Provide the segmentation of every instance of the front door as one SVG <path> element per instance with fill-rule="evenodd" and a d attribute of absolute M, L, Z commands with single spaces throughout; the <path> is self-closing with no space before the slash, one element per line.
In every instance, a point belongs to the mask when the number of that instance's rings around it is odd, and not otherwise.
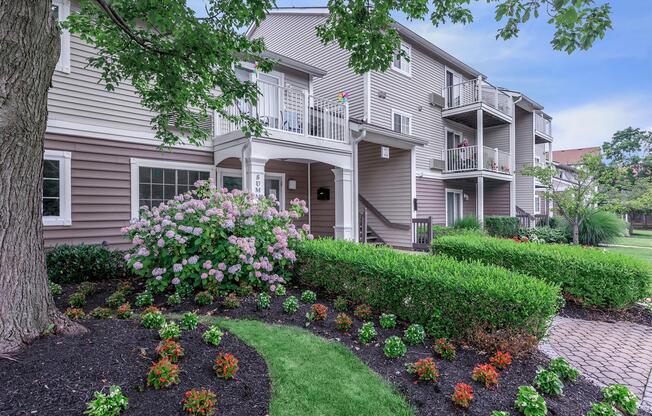
<path fill-rule="evenodd" d="M 446 189 L 446 218 L 447 216 L 446 225 L 449 226 L 453 226 L 458 220 L 462 218 L 463 212 L 463 192 L 460 190 Z"/>

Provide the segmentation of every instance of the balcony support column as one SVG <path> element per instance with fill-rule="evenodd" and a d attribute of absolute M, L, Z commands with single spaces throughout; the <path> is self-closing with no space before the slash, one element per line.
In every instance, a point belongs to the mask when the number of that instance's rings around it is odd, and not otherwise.
<path fill-rule="evenodd" d="M 477 165 L 478 170 L 484 170 L 484 153 L 483 130 L 484 130 L 483 125 L 483 110 L 481 109 L 476 110 L 477 124 L 476 134 L 477 144 L 477 157 L 478 167 Z"/>
<path fill-rule="evenodd" d="M 484 179 L 482 176 L 478 176 L 477 181 L 477 187 L 476 194 L 477 202 L 476 200 L 477 206 L 477 214 L 476 212 L 477 219 L 482 225 L 484 221 Z"/>
<path fill-rule="evenodd" d="M 251 157 L 244 158 L 243 167 L 243 185 L 244 189 L 260 197 L 265 196 L 265 165 L 268 159 Z"/>
<path fill-rule="evenodd" d="M 512 119 L 512 121 L 509 126 L 509 150 L 510 154 L 509 161 L 510 173 L 514 179 L 510 183 L 510 216 L 515 218 L 516 214 L 516 181 L 515 177 L 516 173 L 515 153 L 516 142 L 515 135 L 516 113 L 516 106 L 513 100 L 510 100 Z"/>
<path fill-rule="evenodd" d="M 335 224 L 334 229 L 335 239 L 346 240 L 354 240 L 355 238 L 353 230 L 354 218 L 353 187 L 353 173 L 351 169 L 333 168 L 335 187 Z"/>

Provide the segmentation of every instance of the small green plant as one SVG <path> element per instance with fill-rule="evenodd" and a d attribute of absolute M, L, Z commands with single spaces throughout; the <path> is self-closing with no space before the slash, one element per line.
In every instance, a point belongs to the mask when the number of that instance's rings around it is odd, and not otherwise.
<path fill-rule="evenodd" d="M 303 291 L 300 298 L 303 303 L 314 303 L 317 299 L 316 293 L 310 290 L 306 290 L 304 291 Z"/>
<path fill-rule="evenodd" d="M 70 307 L 66 309 L 64 313 L 68 318 L 78 320 L 83 319 L 87 316 L 86 315 L 83 309 L 79 308 L 70 308 Z"/>
<path fill-rule="evenodd" d="M 321 304 L 313 304 L 310 309 L 306 314 L 306 318 L 309 322 L 316 321 L 326 321 L 328 314 L 328 309 L 325 305 Z"/>
<path fill-rule="evenodd" d="M 213 325 L 202 334 L 202 339 L 208 344 L 215 346 L 219 346 L 224 335 L 224 334 L 217 325 Z"/>
<path fill-rule="evenodd" d="M 141 324 L 144 328 L 151 329 L 159 329 L 165 322 L 165 317 L 159 312 L 146 312 L 141 315 Z"/>
<path fill-rule="evenodd" d="M 202 306 L 208 305 L 212 303 L 213 303 L 214 299 L 212 295 L 211 295 L 209 291 L 200 291 L 195 295 L 194 300 L 197 305 Z"/>
<path fill-rule="evenodd" d="M 241 297 L 245 297 L 251 295 L 253 292 L 253 287 L 250 285 L 243 283 L 242 283 L 236 288 L 237 295 Z"/>
<path fill-rule="evenodd" d="M 256 302 L 257 308 L 262 310 L 269 309 L 271 305 L 271 297 L 268 293 L 264 292 L 261 292 L 257 297 Z"/>
<path fill-rule="evenodd" d="M 474 217 L 465 217 L 458 220 L 454 223 L 453 228 L 457 230 L 480 230 L 481 226 L 478 220 Z"/>
<path fill-rule="evenodd" d="M 366 321 L 371 319 L 372 317 L 372 310 L 370 305 L 366 304 L 359 304 L 354 310 L 354 316 L 361 320 Z"/>
<path fill-rule="evenodd" d="M 122 304 L 126 303 L 126 297 L 124 293 L 120 291 L 116 291 L 113 293 L 108 297 L 107 297 L 105 302 L 108 307 L 112 308 L 116 308 Z"/>
<path fill-rule="evenodd" d="M 84 294 L 86 296 L 90 296 L 94 295 L 97 291 L 97 286 L 96 284 L 92 282 L 86 281 L 87 282 L 83 282 L 78 286 L 77 291 Z"/>
<path fill-rule="evenodd" d="M 179 370 L 178 365 L 173 363 L 167 358 L 163 358 L 156 362 L 152 365 L 147 376 L 147 385 L 152 387 L 157 390 L 163 388 L 179 383 Z"/>
<path fill-rule="evenodd" d="M 239 308 L 240 306 L 240 302 L 236 294 L 237 293 L 231 293 L 223 300 L 222 305 L 225 309 L 230 309 L 230 310 Z"/>
<path fill-rule="evenodd" d="M 343 332 L 347 332 L 351 330 L 352 324 L 352 320 L 348 314 L 344 313 L 339 313 L 336 318 L 335 323 L 336 329 Z"/>
<path fill-rule="evenodd" d="M 585 414 L 588 416 L 622 416 L 622 414 L 615 409 L 610 403 L 600 403 L 591 403 L 591 410 Z"/>
<path fill-rule="evenodd" d="M 165 358 L 169 359 L 173 363 L 178 363 L 179 359 L 184 356 L 184 351 L 180 344 L 175 341 L 171 339 L 167 339 L 160 341 L 158 345 L 155 350 L 157 355 L 161 358 Z"/>
<path fill-rule="evenodd" d="M 421 359 L 413 363 L 406 364 L 406 369 L 408 373 L 413 374 L 417 378 L 417 382 L 422 381 L 427 382 L 431 382 L 436 383 L 439 379 L 440 375 L 435 362 L 432 357 Z"/>
<path fill-rule="evenodd" d="M 407 351 L 407 347 L 400 337 L 396 336 L 389 336 L 385 341 L 384 347 L 383 351 L 386 357 L 391 358 L 396 358 L 404 356 Z"/>
<path fill-rule="evenodd" d="M 485 388 L 489 389 L 497 385 L 498 385 L 498 373 L 496 369 L 493 365 L 489 364 L 480 364 L 475 366 L 472 372 L 472 380 L 483 384 Z"/>
<path fill-rule="evenodd" d="M 190 331 L 196 329 L 198 325 L 198 317 L 196 313 L 192 312 L 187 312 L 183 314 L 183 315 L 180 322 L 180 325 L 182 329 Z"/>
<path fill-rule="evenodd" d="M 53 281 L 60 284 L 71 283 L 77 283 L 85 281 L 91 278 L 113 279 L 125 276 L 125 269 L 123 253 L 117 250 L 112 250 L 101 245 L 95 245 L 81 244 L 79 245 L 60 245 L 46 250 L 46 261 L 48 277 Z"/>
<path fill-rule="evenodd" d="M 455 359 L 456 355 L 456 349 L 453 343 L 446 338 L 440 338 L 435 341 L 433 348 L 434 352 L 442 358 L 450 361 Z"/>
<path fill-rule="evenodd" d="M 173 321 L 169 321 L 171 322 L 166 322 L 162 324 L 159 330 L 159 335 L 161 339 L 178 339 L 181 335 L 181 330 L 178 324 Z"/>
<path fill-rule="evenodd" d="M 280 285 L 276 285 L 275 290 L 272 292 L 277 296 L 285 296 L 287 292 L 285 286 L 278 284 Z"/>
<path fill-rule="evenodd" d="M 339 312 L 344 312 L 348 311 L 348 302 L 346 298 L 342 296 L 337 296 L 334 302 L 334 309 Z"/>
<path fill-rule="evenodd" d="M 358 340 L 364 344 L 367 344 L 374 340 L 377 336 L 377 332 L 374 326 L 373 322 L 365 322 L 358 331 Z"/>
<path fill-rule="evenodd" d="M 62 286 L 49 280 L 48 281 L 48 287 L 51 294 L 56 297 L 57 296 L 61 295 L 63 291 Z"/>
<path fill-rule="evenodd" d="M 548 366 L 549 370 L 553 371 L 558 375 L 560 379 L 575 382 L 577 378 L 580 374 L 580 372 L 569 364 L 563 357 L 551 359 Z"/>
<path fill-rule="evenodd" d="M 136 307 L 144 307 L 152 305 L 154 302 L 154 298 L 152 294 L 149 290 L 145 290 L 137 295 L 136 297 L 135 304 Z"/>
<path fill-rule="evenodd" d="M 516 409 L 527 416 L 543 416 L 547 415 L 548 410 L 544 399 L 532 386 L 519 386 L 518 392 L 515 404 Z"/>
<path fill-rule="evenodd" d="M 494 411 L 489 415 L 492 416 L 510 416 L 510 413 L 506 411 Z"/>
<path fill-rule="evenodd" d="M 176 306 L 181 304 L 182 300 L 181 295 L 177 292 L 175 292 L 167 297 L 166 304 L 169 306 Z"/>
<path fill-rule="evenodd" d="M 112 313 L 110 309 L 105 307 L 95 307 L 89 314 L 89 316 L 95 319 L 108 319 L 112 318 Z"/>
<path fill-rule="evenodd" d="M 379 321 L 379 323 L 382 328 L 387 329 L 391 329 L 395 328 L 396 324 L 396 315 L 392 314 L 384 313 L 380 316 Z"/>
<path fill-rule="evenodd" d="M 117 285 L 116 290 L 121 292 L 126 296 L 128 296 L 134 292 L 134 288 L 132 284 L 130 282 L 126 281 L 122 281 Z"/>
<path fill-rule="evenodd" d="M 194 388 L 186 392 L 182 402 L 183 410 L 188 414 L 192 416 L 213 416 L 216 410 L 215 407 L 217 403 L 217 397 L 215 393 L 210 390 L 203 388 L 200 390 Z"/>
<path fill-rule="evenodd" d="M 213 367 L 218 377 L 227 380 L 235 378 L 235 376 L 239 369 L 239 361 L 233 354 L 220 352 L 217 356 Z"/>
<path fill-rule="evenodd" d="M 411 345 L 416 345 L 425 342 L 425 331 L 422 325 L 416 324 L 412 324 L 404 331 L 404 337 L 407 343 Z"/>
<path fill-rule="evenodd" d="M 75 292 L 70 295 L 68 299 L 68 303 L 71 307 L 80 308 L 81 308 L 86 305 L 86 295 L 83 293 L 79 292 Z"/>
<path fill-rule="evenodd" d="M 84 413 L 85 415 L 94 416 L 119 416 L 121 412 L 127 408 L 128 404 L 128 398 L 122 394 L 121 388 L 116 385 L 109 386 L 109 393 L 105 395 L 104 393 L 98 391 L 94 393 L 94 399 L 87 404 L 87 408 Z"/>
<path fill-rule="evenodd" d="M 127 302 L 119 306 L 116 310 L 116 317 L 119 319 L 130 319 L 133 315 L 133 311 L 131 307 L 130 303 Z"/>
<path fill-rule="evenodd" d="M 621 384 L 614 384 L 602 389 L 604 400 L 604 402 L 612 405 L 624 414 L 633 416 L 637 414 L 639 404 L 637 396 L 632 393 L 627 387 Z"/>
<path fill-rule="evenodd" d="M 458 383 L 455 387 L 451 399 L 455 405 L 464 408 L 469 408 L 470 404 L 474 397 L 473 389 L 470 385 L 463 383 Z"/>
<path fill-rule="evenodd" d="M 553 396 L 557 396 L 563 394 L 563 383 L 559 377 L 555 372 L 548 370 L 543 369 L 539 369 L 536 375 L 534 380 L 534 384 L 538 390 L 545 394 Z"/>
<path fill-rule="evenodd" d="M 299 308 L 299 304 L 298 299 L 294 296 L 289 296 L 283 303 L 282 305 L 283 309 L 286 314 L 293 314 L 297 312 Z"/>

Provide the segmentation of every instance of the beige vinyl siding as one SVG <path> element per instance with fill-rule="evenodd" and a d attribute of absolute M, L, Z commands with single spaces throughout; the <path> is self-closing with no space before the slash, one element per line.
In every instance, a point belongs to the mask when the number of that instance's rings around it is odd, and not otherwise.
<path fill-rule="evenodd" d="M 314 79 L 314 94 L 319 98 L 335 100 L 339 92 L 345 91 L 349 93 L 350 116 L 361 119 L 364 113 L 364 89 L 363 76 L 354 74 L 348 67 L 349 53 L 341 49 L 335 44 L 323 45 L 316 35 L 315 28 L 325 20 L 325 15 L 271 14 L 252 33 L 253 38 L 264 38 L 266 49 L 284 55 L 327 71 L 326 77 Z"/>
<path fill-rule="evenodd" d="M 515 177 L 516 195 L 516 205 L 530 214 L 534 214 L 534 178 L 523 176 L 518 173 L 526 166 L 531 166 L 534 159 L 534 144 L 533 121 L 532 113 L 516 107 L 515 146 L 515 160 L 517 173 Z"/>
<path fill-rule="evenodd" d="M 493 180 L 484 178 L 484 216 L 510 216 L 510 182 L 505 181 Z"/>
<path fill-rule="evenodd" d="M 380 145 L 363 141 L 359 144 L 358 153 L 358 183 L 359 193 L 390 221 L 394 223 L 407 225 L 411 224 L 412 213 L 411 196 L 411 151 L 391 147 L 389 159 L 380 158 L 381 152 Z M 404 230 L 388 227 L 369 212 L 368 219 L 368 224 L 386 243 L 395 246 L 407 247 L 411 245 L 411 235 L 409 230 Z"/>
<path fill-rule="evenodd" d="M 290 87 L 303 90 L 309 90 L 309 75 L 289 68 L 282 67 L 277 70 L 281 71 L 284 75 L 284 82 L 286 87 Z"/>
<path fill-rule="evenodd" d="M 510 152 L 509 133 L 510 128 L 509 124 L 501 125 L 484 129 L 483 140 L 485 146 L 506 152 Z"/>
<path fill-rule="evenodd" d="M 67 151 L 71 152 L 71 192 L 72 226 L 44 226 L 44 238 L 46 246 L 60 244 L 99 243 L 106 242 L 115 248 L 126 248 L 130 245 L 120 236 L 120 228 L 128 224 L 131 216 L 130 158 L 154 159 L 201 164 L 212 164 L 213 158 L 212 152 L 189 149 L 176 149 L 172 152 L 162 153 L 154 146 L 113 141 L 101 139 L 93 139 L 70 136 L 46 134 L 45 149 Z"/>
<path fill-rule="evenodd" d="M 310 169 L 311 177 L 311 200 L 310 204 L 311 216 L 311 226 L 312 232 L 315 236 L 328 237 L 334 237 L 335 213 L 335 186 L 334 175 L 332 171 L 333 166 L 319 162 L 311 163 Z M 317 190 L 321 187 L 328 188 L 330 192 L 330 200 L 317 200 Z"/>
<path fill-rule="evenodd" d="M 444 181 L 436 178 L 418 177 L 416 180 L 417 214 L 418 218 L 431 217 L 434 225 L 445 225 L 446 221 L 445 214 L 445 204 Z"/>

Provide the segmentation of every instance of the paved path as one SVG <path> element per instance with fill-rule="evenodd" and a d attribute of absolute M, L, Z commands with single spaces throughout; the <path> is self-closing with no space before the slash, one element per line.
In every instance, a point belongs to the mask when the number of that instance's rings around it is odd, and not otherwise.
<path fill-rule="evenodd" d="M 540 345 L 540 349 L 550 357 L 562 356 L 596 384 L 602 386 L 617 383 L 627 385 L 642 401 L 641 406 L 646 410 L 652 412 L 652 328 L 627 322 L 618 322 L 612 323 L 597 321 L 590 321 L 560 317 L 556 317 L 550 330 L 548 340 Z"/>

